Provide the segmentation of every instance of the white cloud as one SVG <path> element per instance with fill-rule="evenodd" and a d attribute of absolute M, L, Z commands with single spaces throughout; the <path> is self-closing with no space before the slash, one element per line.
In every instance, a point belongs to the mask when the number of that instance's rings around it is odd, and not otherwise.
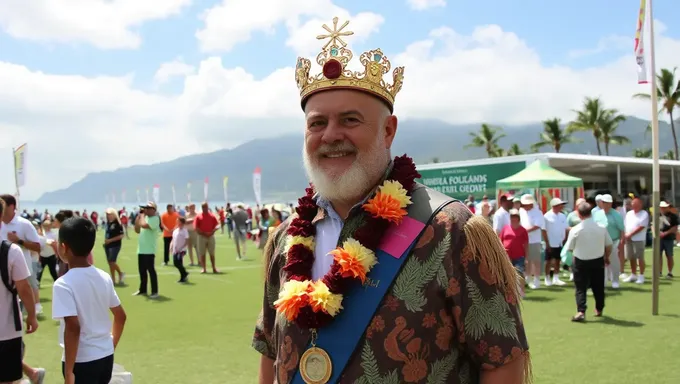
<path fill-rule="evenodd" d="M 407 0 L 407 4 L 408 3 L 412 9 L 417 10 L 424 10 L 436 7 L 446 7 L 446 0 Z"/>
<path fill-rule="evenodd" d="M 273 34 L 278 26 L 285 25 L 289 35 L 286 44 L 294 49 L 299 54 L 307 55 L 313 52 L 318 52 L 319 44 L 314 37 L 324 32 L 320 27 L 337 15 L 341 23 L 348 19 L 352 19 L 351 28 L 359 39 L 353 41 L 358 42 L 368 39 L 384 21 L 383 16 L 370 12 L 363 12 L 353 16 L 346 10 L 335 5 L 329 0 L 289 0 L 285 1 L 269 0 L 257 0 L 243 1 L 223 0 L 223 2 L 207 10 L 202 16 L 205 26 L 195 33 L 203 52 L 215 52 L 230 51 L 238 44 L 249 41 L 255 33 Z"/>
<path fill-rule="evenodd" d="M 132 84 L 132 74 L 121 77 L 90 77 L 53 75 L 32 70 L 21 65 L 0 62 L 0 164 L 11 164 L 10 147 L 29 142 L 29 159 L 28 186 L 22 191 L 27 198 L 36 198 L 44 191 L 67 186 L 89 172 L 167 160 L 189 154 L 231 147 L 256 137 L 268 137 L 301 130 L 302 122 L 297 89 L 294 83 L 293 65 L 275 70 L 267 76 L 257 78 L 245 68 L 225 68 L 219 57 L 208 57 L 196 65 L 194 71 L 183 75 L 183 87 L 178 95 L 169 95 L 135 89 Z M 568 120 L 573 117 L 572 109 L 580 107 L 584 96 L 601 96 L 608 106 L 619 108 L 623 113 L 649 118 L 650 107 L 646 102 L 631 99 L 631 94 L 648 90 L 636 84 L 636 64 L 631 51 L 601 66 L 579 69 L 557 65 L 545 66 L 537 52 L 518 36 L 495 25 L 477 27 L 470 35 L 462 35 L 447 27 L 436 28 L 425 38 L 413 42 L 400 52 L 386 52 L 394 65 L 406 65 L 404 88 L 397 98 L 395 113 L 402 118 L 435 118 L 458 124 L 484 122 L 511 124 L 534 122 L 554 116 Z M 657 68 L 680 66 L 680 42 L 657 33 Z M 3 166 L 0 170 L 0 191 L 12 190 L 11 168 Z M 310 42 L 292 42 L 300 50 L 311 50 Z M 302 23 L 293 25 L 293 30 L 304 28 Z"/>
<path fill-rule="evenodd" d="M 190 4 L 192 0 L 96 0 L 78 1 L 56 0 L 2 0 L 0 4 L 0 27 L 12 37 L 34 41 L 55 42 L 79 42 L 91 44 L 99 48 L 106 49 L 138 48 L 141 43 L 141 38 L 134 28 L 147 21 L 163 19 L 177 14 L 185 7 Z"/>
<path fill-rule="evenodd" d="M 182 58 L 178 58 L 170 62 L 163 63 L 156 72 L 154 76 L 154 82 L 159 85 L 163 84 L 167 82 L 174 77 L 182 77 L 190 75 L 195 73 L 195 67 L 184 62 Z"/>

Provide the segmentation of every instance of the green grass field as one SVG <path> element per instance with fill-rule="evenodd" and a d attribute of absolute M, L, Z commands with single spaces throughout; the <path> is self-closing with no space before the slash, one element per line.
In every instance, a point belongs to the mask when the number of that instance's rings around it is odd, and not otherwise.
<path fill-rule="evenodd" d="M 255 383 L 259 356 L 250 346 L 254 322 L 262 302 L 262 281 L 261 254 L 251 242 L 247 261 L 236 261 L 233 243 L 225 236 L 218 235 L 217 263 L 222 273 L 201 275 L 196 267 L 189 268 L 191 285 L 177 284 L 178 274 L 174 267 L 162 267 L 162 246 L 159 239 L 160 257 L 156 256 L 161 298 L 155 301 L 131 295 L 137 288 L 136 242 L 134 238 L 125 241 L 119 261 L 127 275 L 127 286 L 116 289 L 128 314 L 126 329 L 116 354 L 116 362 L 132 372 L 136 384 L 211 383 Z M 680 355 L 680 283 L 661 280 L 660 316 L 651 316 L 651 266 L 646 275 L 649 282 L 642 286 L 627 284 L 618 292 L 608 291 L 605 317 L 597 319 L 591 316 L 586 324 L 574 324 L 569 321 L 575 310 L 573 287 L 541 289 L 529 293 L 524 303 L 524 319 L 532 352 L 536 383 L 564 384 L 584 381 L 589 383 L 606 384 L 639 383 L 680 384 L 680 371 L 675 365 Z M 26 337 L 27 350 L 26 361 L 33 366 L 42 366 L 48 370 L 46 384 L 61 383 L 61 350 L 57 343 L 58 322 L 51 320 L 51 277 L 45 272 L 41 292 L 45 312 L 38 331 Z M 101 244 L 95 247 L 96 266 L 108 271 Z"/>

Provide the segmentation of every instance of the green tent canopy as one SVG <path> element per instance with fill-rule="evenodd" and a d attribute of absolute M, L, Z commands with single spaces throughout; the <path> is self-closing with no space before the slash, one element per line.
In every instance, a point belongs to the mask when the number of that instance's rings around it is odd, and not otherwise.
<path fill-rule="evenodd" d="M 582 179 L 568 175 L 551 167 L 543 161 L 537 160 L 528 166 L 523 170 L 513 175 L 497 181 L 496 188 L 500 190 L 532 189 L 555 188 L 575 188 L 582 187 L 583 183 Z"/>

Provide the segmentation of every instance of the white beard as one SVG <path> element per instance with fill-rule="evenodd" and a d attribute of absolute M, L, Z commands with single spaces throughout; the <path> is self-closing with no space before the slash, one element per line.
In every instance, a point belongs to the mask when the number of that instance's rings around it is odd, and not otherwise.
<path fill-rule="evenodd" d="M 373 187 L 375 182 L 381 177 L 389 160 L 389 153 L 385 148 L 384 134 L 380 134 L 373 146 L 364 153 L 358 153 L 357 158 L 350 168 L 340 175 L 329 175 L 315 163 L 303 144 L 303 156 L 304 166 L 309 179 L 317 193 L 326 200 L 344 202 L 351 202 L 361 198 Z"/>

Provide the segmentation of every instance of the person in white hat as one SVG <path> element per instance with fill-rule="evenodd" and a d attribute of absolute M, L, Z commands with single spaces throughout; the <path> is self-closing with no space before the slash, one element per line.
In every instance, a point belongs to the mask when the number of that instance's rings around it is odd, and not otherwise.
<path fill-rule="evenodd" d="M 561 256 L 562 248 L 568 232 L 568 227 L 567 218 L 563 211 L 566 202 L 557 197 L 550 200 L 550 210 L 544 214 L 545 227 L 543 234 L 546 245 L 545 274 L 544 282 L 546 286 L 556 285 L 561 286 L 567 284 L 559 279 L 559 275 L 561 262 Z"/>
<path fill-rule="evenodd" d="M 672 272 L 674 264 L 673 255 L 679 220 L 677 215 L 672 212 L 670 204 L 664 201 L 660 202 L 661 220 L 660 230 L 661 246 L 661 256 L 665 253 L 668 267 L 668 271 L 666 278 L 670 279 L 674 277 Z"/>
<path fill-rule="evenodd" d="M 619 281 L 621 270 L 623 263 L 624 246 L 625 228 L 623 219 L 619 212 L 612 208 L 613 202 L 612 195 L 604 194 L 601 199 L 602 209 L 592 214 L 593 220 L 601 226 L 606 228 L 613 242 L 610 260 L 610 264 L 605 268 L 606 278 L 611 281 L 612 288 L 619 289 Z"/>
<path fill-rule="evenodd" d="M 597 206 L 593 207 L 592 213 L 594 213 L 601 209 L 602 209 L 602 194 L 598 194 L 597 196 L 596 194 L 595 201 L 596 205 Z"/>
<path fill-rule="evenodd" d="M 520 202 L 522 206 L 520 210 L 520 221 L 522 226 L 527 230 L 529 237 L 529 242 L 528 251 L 526 256 L 527 262 L 526 275 L 527 273 L 527 281 L 529 288 L 536 289 L 540 287 L 541 261 L 541 248 L 542 232 L 545 228 L 545 223 L 543 215 L 539 208 L 536 206 L 534 197 L 530 194 L 526 194 L 520 197 Z"/>

